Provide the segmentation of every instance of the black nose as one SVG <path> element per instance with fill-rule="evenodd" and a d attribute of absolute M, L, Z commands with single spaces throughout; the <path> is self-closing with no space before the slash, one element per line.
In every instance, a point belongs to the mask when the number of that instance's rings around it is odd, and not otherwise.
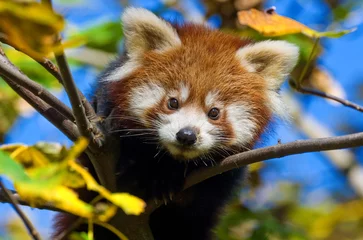
<path fill-rule="evenodd" d="M 197 137 L 195 131 L 191 128 L 186 127 L 186 128 L 181 129 L 176 135 L 176 138 L 178 142 L 184 145 L 188 145 L 188 146 L 192 145 L 197 141 Z"/>

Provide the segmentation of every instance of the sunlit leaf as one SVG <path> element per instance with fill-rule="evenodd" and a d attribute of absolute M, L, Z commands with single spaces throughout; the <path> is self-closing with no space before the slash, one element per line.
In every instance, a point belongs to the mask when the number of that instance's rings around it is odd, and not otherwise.
<path fill-rule="evenodd" d="M 74 232 L 70 234 L 69 239 L 70 240 L 92 240 L 88 238 L 88 234 L 85 232 Z"/>
<path fill-rule="evenodd" d="M 110 196 L 109 200 L 124 210 L 126 214 L 138 215 L 142 213 L 144 211 L 145 203 L 140 199 L 134 196 L 127 193 L 115 193 Z"/>
<path fill-rule="evenodd" d="M 34 146 L 30 146 L 19 144 L 4 145 L 0 147 L 0 174 L 4 175 L 10 179 L 14 184 L 15 189 L 23 200 L 27 201 L 30 205 L 35 207 L 47 204 L 79 216 L 90 219 L 95 219 L 99 221 L 108 221 L 117 211 L 117 207 L 122 208 L 126 214 L 132 214 L 137 215 L 144 211 L 145 204 L 142 200 L 126 193 L 112 193 L 97 183 L 88 171 L 78 164 L 76 160 L 88 145 L 88 141 L 84 138 L 80 138 L 71 149 L 67 150 L 62 146 L 58 144 L 41 142 Z M 103 202 L 97 203 L 93 206 L 80 200 L 77 194 L 73 189 L 80 188 L 85 186 L 89 189 L 100 193 L 100 196 L 108 200 L 113 204 Z"/>
<path fill-rule="evenodd" d="M 57 35 L 64 27 L 64 21 L 62 17 L 54 12 L 46 6 L 38 2 L 24 2 L 18 1 L 0 0 L 0 32 L 4 41 L 14 47 L 26 52 L 36 58 L 40 58 L 49 54 L 56 45 L 56 39 Z"/>
<path fill-rule="evenodd" d="M 126 193 L 115 193 L 113 194 L 103 187 L 97 183 L 94 179 L 89 173 L 89 172 L 73 162 L 71 162 L 70 165 L 73 170 L 81 174 L 87 185 L 87 189 L 97 192 L 102 196 L 117 206 L 121 208 L 128 214 L 138 215 L 144 211 L 145 205 L 144 201 L 139 198 L 133 196 Z"/>
<path fill-rule="evenodd" d="M 332 31 L 326 32 L 319 32 L 308 27 L 301 23 L 289 18 L 282 16 L 278 15 L 275 11 L 262 12 L 258 10 L 254 9 L 243 11 L 238 12 L 238 19 L 241 24 L 246 25 L 256 30 L 262 34 L 266 36 L 279 36 L 283 35 L 301 33 L 306 35 L 312 38 L 329 37 L 334 38 L 340 37 L 351 32 L 355 30 L 355 29 L 346 30 L 333 32 Z"/>

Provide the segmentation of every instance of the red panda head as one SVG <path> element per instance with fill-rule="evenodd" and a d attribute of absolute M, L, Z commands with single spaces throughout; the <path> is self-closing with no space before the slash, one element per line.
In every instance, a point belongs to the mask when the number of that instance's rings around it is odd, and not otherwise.
<path fill-rule="evenodd" d="M 129 58 L 122 66 L 114 70 L 104 79 L 108 84 L 111 96 L 115 101 L 119 113 L 129 119 L 133 119 L 139 129 L 157 136 L 158 143 L 170 152 L 175 158 L 187 160 L 205 156 L 217 152 L 221 153 L 231 150 L 250 148 L 261 134 L 273 113 L 282 114 L 283 104 L 278 93 L 280 86 L 297 62 L 298 56 L 298 47 L 283 41 L 268 41 L 253 43 L 228 34 L 199 25 L 189 25 L 174 27 L 147 10 L 134 8 L 128 8 L 122 16 L 126 51 Z"/>

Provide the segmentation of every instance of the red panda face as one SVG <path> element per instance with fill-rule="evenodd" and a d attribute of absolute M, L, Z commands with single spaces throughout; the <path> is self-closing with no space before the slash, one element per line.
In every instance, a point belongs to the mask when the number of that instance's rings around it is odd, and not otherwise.
<path fill-rule="evenodd" d="M 277 92 L 281 83 L 297 61 L 298 51 L 293 45 L 280 41 L 251 44 L 236 37 L 200 26 L 190 25 L 174 28 L 148 11 L 139 9 L 128 9 L 123 17 L 126 48 L 129 59 L 123 66 L 108 75 L 105 81 L 109 82 L 110 93 L 118 107 L 119 113 L 135 120 L 139 130 L 143 129 L 157 139 L 158 143 L 176 158 L 187 160 L 202 157 L 207 157 L 211 154 L 218 153 L 222 155 L 231 151 L 242 150 L 251 148 L 269 121 L 271 114 L 280 113 L 283 105 Z"/>
<path fill-rule="evenodd" d="M 207 90 L 203 93 L 198 93 L 193 86 L 181 81 L 179 84 L 172 87 L 165 86 L 161 83 L 147 83 L 133 89 L 130 93 L 130 102 L 128 106 L 128 114 L 132 115 L 140 120 L 144 128 L 153 129 L 156 136 L 160 144 L 174 156 L 180 159 L 193 159 L 197 157 L 207 156 L 211 153 L 218 153 L 223 154 L 224 151 L 231 150 L 233 146 L 241 148 L 249 148 L 251 143 L 261 129 L 257 124 L 265 124 L 269 116 L 269 112 L 263 109 L 254 109 L 248 105 L 248 101 L 243 101 L 242 97 L 240 101 L 225 101 L 222 93 L 214 89 Z M 260 120 L 255 119 L 254 115 L 262 115 L 259 111 L 265 111 Z"/>

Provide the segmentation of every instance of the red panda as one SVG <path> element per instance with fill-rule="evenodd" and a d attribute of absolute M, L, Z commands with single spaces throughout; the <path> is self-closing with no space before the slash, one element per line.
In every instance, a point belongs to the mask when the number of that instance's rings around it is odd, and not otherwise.
<path fill-rule="evenodd" d="M 119 191 L 129 192 L 147 201 L 155 199 L 169 199 L 172 195 L 182 189 L 185 178 L 192 172 L 212 165 L 235 153 L 245 151 L 252 148 L 269 122 L 273 114 L 284 115 L 284 104 L 279 97 L 279 87 L 298 61 L 299 52 L 297 47 L 284 41 L 265 41 L 256 43 L 209 28 L 203 25 L 189 24 L 173 26 L 147 10 L 136 8 L 127 8 L 122 17 L 122 21 L 125 40 L 125 53 L 117 60 L 109 66 L 99 79 L 94 101 L 94 107 L 97 113 L 106 119 L 100 126 L 109 134 L 116 137 L 120 143 L 120 158 L 115 167 Z M 203 240 L 212 238 L 212 230 L 218 218 L 218 214 L 242 177 L 243 168 L 217 175 L 181 193 L 180 197 L 157 209 L 150 217 L 150 227 L 156 240 Z M 109 239 L 100 230 L 95 232 L 96 239 Z"/>

